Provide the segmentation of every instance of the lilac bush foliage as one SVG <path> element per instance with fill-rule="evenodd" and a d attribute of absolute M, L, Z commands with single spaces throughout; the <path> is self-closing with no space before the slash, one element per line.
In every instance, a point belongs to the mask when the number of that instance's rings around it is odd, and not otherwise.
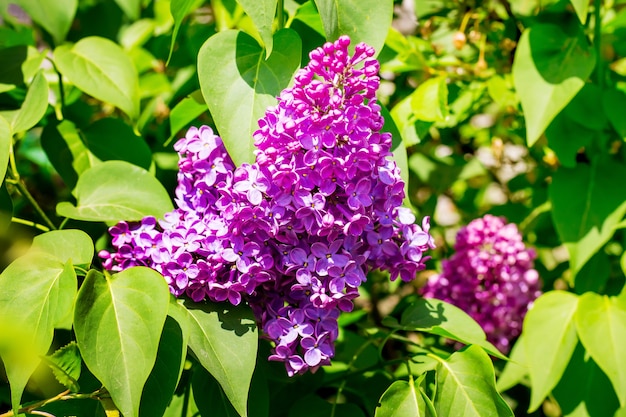
<path fill-rule="evenodd" d="M 508 352 L 514 339 L 521 333 L 524 316 L 533 302 L 541 293 L 538 273 L 534 268 L 535 251 L 526 247 L 515 224 L 507 223 L 504 218 L 488 215 L 472 221 L 457 232 L 454 254 L 442 263 L 443 272 L 430 278 L 422 290 L 422 294 L 426 297 L 436 298 L 453 304 L 465 311 L 481 325 L 487 335 L 488 340 L 504 353 Z"/>
<path fill-rule="evenodd" d="M 107 269 L 120 270 L 136 265 L 150 266 L 163 274 L 175 296 L 185 295 L 194 300 L 228 301 L 236 306 L 244 300 L 251 306 L 266 337 L 273 342 L 274 348 L 269 359 L 284 362 L 290 376 L 319 368 L 330 363 L 338 333 L 337 319 L 342 311 L 351 311 L 360 286 L 371 269 L 388 270 L 392 279 L 412 280 L 428 258 L 423 254 L 434 246 L 427 217 L 419 226 L 410 210 L 401 206 L 404 196 L 404 185 L 395 162 L 390 159 L 391 134 L 380 132 L 384 122 L 375 94 L 379 85 L 378 62 L 372 58 L 375 50 L 364 44 L 356 45 L 353 57 L 348 54 L 349 38 L 345 36 L 310 53 L 310 63 L 296 74 L 293 87 L 282 91 L 276 107 L 268 108 L 254 135 L 256 162 L 235 167 L 220 138 L 208 127 L 192 128 L 174 145 L 180 156 L 176 202 L 178 208 L 158 220 L 149 217 L 137 224 L 122 222 L 110 229 L 116 252 L 100 252 Z"/>

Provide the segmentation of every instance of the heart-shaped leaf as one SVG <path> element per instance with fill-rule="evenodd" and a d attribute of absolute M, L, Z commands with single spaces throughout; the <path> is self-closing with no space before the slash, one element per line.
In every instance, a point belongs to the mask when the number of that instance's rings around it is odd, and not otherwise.
<path fill-rule="evenodd" d="M 233 161 L 238 165 L 245 162 L 250 163 L 254 161 L 252 134 L 258 129 L 258 119 L 263 116 L 267 107 L 276 104 L 276 97 L 289 83 L 300 62 L 301 54 L 301 42 L 299 36 L 291 29 L 283 29 L 274 35 L 274 48 L 269 58 L 265 59 L 265 51 L 251 36 L 239 31 L 231 30 L 221 32 L 209 38 L 201 48 L 198 57 L 198 73 L 202 93 L 214 120 L 218 131 Z"/>

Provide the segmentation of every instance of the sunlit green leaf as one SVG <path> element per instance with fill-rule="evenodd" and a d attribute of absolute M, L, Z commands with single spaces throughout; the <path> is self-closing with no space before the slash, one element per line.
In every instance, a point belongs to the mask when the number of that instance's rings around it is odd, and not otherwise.
<path fill-rule="evenodd" d="M 12 135 L 11 128 L 8 122 L 0 115 L 0 185 L 4 180 L 7 169 L 9 160 L 9 156 L 12 143 Z"/>
<path fill-rule="evenodd" d="M 443 122 L 448 114 L 448 89 L 446 84 L 445 77 L 430 78 L 418 86 L 418 87 L 411 95 L 411 106 L 415 119 L 429 122 Z"/>
<path fill-rule="evenodd" d="M 247 416 L 247 403 L 248 393 L 256 360 L 258 337 L 254 318 L 250 309 L 243 306 L 235 307 L 228 304 L 216 304 L 212 303 L 200 304 L 188 303 L 186 305 L 190 320 L 190 333 L 189 346 L 204 368 L 208 370 L 219 383 L 230 402 L 241 416 Z"/>
<path fill-rule="evenodd" d="M 33 20 L 51 34 L 56 44 L 60 44 L 65 38 L 70 28 L 78 7 L 78 0 L 61 0 L 49 1 L 27 0 L 12 0 L 24 9 Z"/>
<path fill-rule="evenodd" d="M 506 364 L 502 372 L 498 377 L 496 385 L 499 392 L 505 391 L 513 387 L 522 381 L 528 376 L 528 368 L 527 366 L 523 340 L 524 336 L 523 333 L 517 340 L 510 353 L 509 360 Z"/>
<path fill-rule="evenodd" d="M 171 0 L 170 5 L 170 10 L 171 14 L 174 19 L 174 28 L 172 34 L 172 38 L 167 63 L 170 60 L 173 52 L 175 43 L 182 21 L 189 12 L 191 8 L 194 3 L 194 0 Z"/>
<path fill-rule="evenodd" d="M 583 0 L 569 0 L 572 5 L 581 23 L 581 24 L 585 25 L 587 17 L 588 9 L 589 5 L 589 1 Z"/>
<path fill-rule="evenodd" d="M 35 238 L 32 248 L 23 256 L 11 263 L 0 275 L 0 355 L 3 359 L 11 386 L 11 397 L 14 408 L 19 405 L 21 396 L 28 380 L 41 361 L 40 357 L 46 354 L 52 343 L 54 328 L 71 328 L 71 319 L 77 287 L 77 279 L 71 259 L 75 259 L 80 263 L 89 263 L 93 254 L 93 248 L 91 240 L 84 232 L 75 230 L 50 231 Z M 68 241 L 72 242 L 70 247 L 53 247 L 53 241 L 60 245 Z"/>
<path fill-rule="evenodd" d="M 411 416 L 418 417 L 426 415 L 419 410 L 425 407 L 418 404 L 423 400 L 419 392 L 419 387 L 416 387 L 412 378 L 408 381 L 399 380 L 392 383 L 382 396 L 379 402 L 379 406 L 375 409 L 375 417 L 400 417 Z"/>
<path fill-rule="evenodd" d="M 626 212 L 626 189 L 622 185 L 622 180 L 626 175 L 626 165 L 614 161 L 608 157 L 598 157 L 593 160 L 591 164 L 578 164 L 575 168 L 571 169 L 561 167 L 553 176 L 549 189 L 549 193 L 553 208 L 552 214 L 555 225 L 560 238 L 567 248 L 570 255 L 570 268 L 574 277 L 582 267 L 612 236 L 616 226 Z"/>
<path fill-rule="evenodd" d="M 416 301 L 403 312 L 400 324 L 402 328 L 409 330 L 416 330 L 431 333 L 467 344 L 474 344 L 482 347 L 490 354 L 496 357 L 507 359 L 492 344 L 487 341 L 485 333 L 478 323 L 474 320 L 466 313 L 457 307 L 453 305 L 437 299 L 429 299 L 421 298 Z"/>
<path fill-rule="evenodd" d="M 581 342 L 594 360 L 610 380 L 622 406 L 626 406 L 626 355 L 624 355 L 624 346 L 626 346 L 626 303 L 617 298 L 588 292 L 580 296 L 575 318 L 576 326 Z"/>
<path fill-rule="evenodd" d="M 342 35 L 350 36 L 352 49 L 358 42 L 364 42 L 372 46 L 378 54 L 383 47 L 393 16 L 393 0 L 315 0 L 323 25 L 327 40 L 333 41 Z"/>
<path fill-rule="evenodd" d="M 19 132 L 28 130 L 37 124 L 43 117 L 48 106 L 48 84 L 42 70 L 34 78 L 28 90 L 28 92 L 19 111 L 11 122 L 11 127 L 13 132 Z"/>
<path fill-rule="evenodd" d="M 172 140 L 185 126 L 203 113 L 207 111 L 207 107 L 201 92 L 200 90 L 196 90 L 196 91 L 183 99 L 173 108 L 170 114 L 170 127 L 171 135 L 168 141 Z"/>
<path fill-rule="evenodd" d="M 57 204 L 57 211 L 60 215 L 79 220 L 100 221 L 139 220 L 146 216 L 160 217 L 165 213 L 173 209 L 172 203 L 168 194 L 159 181 L 143 169 L 124 161 L 106 161 L 87 170 L 79 178 L 75 191 L 77 202 L 76 207 L 67 201 Z"/>
<path fill-rule="evenodd" d="M 595 53 L 581 29 L 575 36 L 568 36 L 560 26 L 549 24 L 538 24 L 524 30 L 517 47 L 512 70 L 516 89 L 519 96 L 526 121 L 527 142 L 530 147 L 536 142 L 555 116 L 565 107 L 583 86 L 595 66 Z"/>
<path fill-rule="evenodd" d="M 110 393 L 113 400 L 124 416 L 133 417 L 138 416 L 142 390 L 155 363 L 161 334 L 167 314 L 169 299 L 169 292 L 166 282 L 158 272 L 144 267 L 134 267 L 111 276 L 91 270 L 82 285 L 78 294 L 74 318 L 74 328 L 78 345 L 84 360 L 91 372 L 100 380 Z"/>
<path fill-rule="evenodd" d="M 132 20 L 137 20 L 140 15 L 140 10 L 142 2 L 141 0 L 114 0 L 127 17 Z"/>
<path fill-rule="evenodd" d="M 531 396 L 529 408 L 530 411 L 536 410 L 562 377 L 578 341 L 574 321 L 574 317 L 578 304 L 578 297 L 573 294 L 561 291 L 550 291 L 537 299 L 534 303 L 533 308 L 528 311 L 523 324 L 523 347 L 525 354 L 531 382 Z"/>
<path fill-rule="evenodd" d="M 497 391 L 495 385 L 495 375 L 493 365 L 490 359 L 483 349 L 478 346 L 470 346 L 462 351 L 454 353 L 446 360 L 441 360 L 440 364 L 437 369 L 437 389 L 434 404 L 438 416 L 460 416 L 469 417 L 508 416 L 513 417 L 513 412 Z"/>
<path fill-rule="evenodd" d="M 93 36 L 84 38 L 73 45 L 62 45 L 54 50 L 54 60 L 60 72 L 70 81 L 84 92 L 98 99 L 112 104 L 124 111 L 132 120 L 139 116 L 139 97 L 137 72 L 130 59 L 124 52 L 121 47 L 108 39 Z"/>
<path fill-rule="evenodd" d="M 60 348 L 51 355 L 45 357 L 45 360 L 53 371 L 53 373 L 58 381 L 67 388 L 74 392 L 78 392 L 80 388 L 78 384 L 78 380 L 80 376 L 82 360 L 77 346 L 75 342 L 72 342 L 67 345 Z"/>
<path fill-rule="evenodd" d="M 275 47 L 271 55 L 266 60 L 264 50 L 252 37 L 242 32 L 232 30 L 221 32 L 209 38 L 202 47 L 198 56 L 198 73 L 202 93 L 217 127 L 219 133 L 234 162 L 238 165 L 245 162 L 254 162 L 253 148 L 253 134 L 258 128 L 257 120 L 263 116 L 267 107 L 276 104 L 276 97 L 289 83 L 293 74 L 299 65 L 301 54 L 300 37 L 291 29 L 283 29 L 274 35 Z"/>
<path fill-rule="evenodd" d="M 245 12 L 252 20 L 258 30 L 265 47 L 266 53 L 266 57 L 269 57 L 273 48 L 273 42 L 272 29 L 274 18 L 276 12 L 278 0 L 237 0 Z"/>

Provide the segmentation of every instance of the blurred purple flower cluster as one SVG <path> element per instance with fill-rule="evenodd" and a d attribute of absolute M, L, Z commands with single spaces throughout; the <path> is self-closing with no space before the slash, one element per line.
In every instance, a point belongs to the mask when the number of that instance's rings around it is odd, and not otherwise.
<path fill-rule="evenodd" d="M 256 163 L 235 167 L 221 140 L 209 127 L 193 128 L 174 145 L 180 156 L 176 203 L 178 208 L 158 222 L 153 218 L 146 218 L 139 224 L 120 223 L 110 229 L 116 252 L 101 252 L 106 269 L 118 270 L 144 264 L 161 272 L 176 296 L 185 294 L 194 300 L 228 301 L 237 306 L 244 298 L 252 308 L 265 336 L 275 344 L 270 360 L 283 361 L 290 376 L 331 363 L 338 331 L 337 319 L 341 311 L 350 311 L 368 272 L 377 268 L 389 271 L 392 279 L 411 280 L 424 266 L 424 252 L 434 246 L 427 218 L 418 226 L 410 210 L 401 206 L 404 196 L 404 185 L 395 162 L 390 160 L 391 134 L 380 132 L 384 122 L 374 96 L 379 84 L 377 61 L 372 48 L 362 44 L 356 45 L 354 56 L 348 54 L 349 37 L 342 37 L 311 52 L 309 64 L 295 75 L 294 86 L 281 92 L 277 107 L 268 108 L 254 135 Z"/>
<path fill-rule="evenodd" d="M 451 303 L 464 310 L 482 326 L 489 340 L 500 350 L 506 353 L 510 350 L 512 341 L 521 333 L 523 320 L 528 309 L 541 293 L 538 273 L 534 268 L 535 251 L 526 248 L 515 224 L 507 223 L 503 218 L 485 214 L 484 218 L 475 219 L 457 233 L 455 248 L 456 252 L 448 259 L 442 262 L 443 272 L 430 278 L 422 290 L 424 297 L 435 298 Z"/>

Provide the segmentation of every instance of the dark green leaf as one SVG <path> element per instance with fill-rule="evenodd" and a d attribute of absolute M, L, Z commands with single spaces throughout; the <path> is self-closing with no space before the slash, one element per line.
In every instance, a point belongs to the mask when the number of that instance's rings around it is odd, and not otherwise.
<path fill-rule="evenodd" d="M 482 347 L 490 354 L 498 358 L 507 359 L 493 345 L 486 340 L 486 336 L 480 325 L 464 312 L 455 306 L 440 300 L 420 298 L 405 310 L 402 316 L 400 325 L 405 329 L 421 331 L 434 334 L 458 341 L 467 344 L 474 344 Z"/>
<path fill-rule="evenodd" d="M 581 342 L 593 359 L 608 377 L 613 385 L 614 389 L 618 396 L 621 406 L 626 406 L 626 356 L 623 349 L 626 344 L 626 303 L 618 298 L 588 292 L 580 296 L 575 318 L 576 326 Z"/>
<path fill-rule="evenodd" d="M 581 149 L 591 144 L 596 134 L 596 132 L 581 125 L 576 121 L 580 119 L 572 119 L 563 112 L 555 117 L 546 130 L 545 134 L 548 140 L 548 145 L 555 153 L 558 158 L 561 165 L 567 168 L 575 168 L 576 164 L 576 157 Z"/>
<path fill-rule="evenodd" d="M 150 148 L 143 139 L 135 134 L 131 126 L 125 123 L 120 118 L 105 118 L 96 121 L 85 128 L 83 131 L 86 146 L 96 157 L 103 161 L 112 160 L 122 160 L 136 165 L 145 169 L 149 169 L 152 162 L 152 154 Z"/>
<path fill-rule="evenodd" d="M 20 132 L 28 130 L 37 124 L 43 117 L 48 106 L 48 84 L 42 70 L 35 76 L 28 90 L 28 92 L 19 111 L 11 122 L 11 127 L 13 132 Z"/>
<path fill-rule="evenodd" d="M 319 14 L 313 1 L 314 0 L 308 0 L 297 8 L 294 18 L 302 22 L 320 35 L 325 36 L 324 32 L 324 28 Z"/>
<path fill-rule="evenodd" d="M 612 236 L 616 226 L 626 212 L 626 188 L 623 187 L 622 178 L 626 177 L 626 165 L 619 164 L 608 157 L 598 157 L 593 160 L 591 165 L 579 164 L 574 169 L 570 169 L 561 167 L 554 175 L 549 189 L 549 193 L 553 208 L 552 212 L 553 220 L 560 238 L 567 248 L 570 255 L 570 268 L 574 277 L 582 267 Z"/>
<path fill-rule="evenodd" d="M 62 43 L 66 36 L 70 28 L 78 6 L 78 0 L 61 0 L 49 1 L 27 0 L 17 0 L 16 3 L 26 11 L 33 20 L 51 34 L 56 44 Z"/>
<path fill-rule="evenodd" d="M 253 372 L 255 367 L 258 338 L 254 317 L 250 309 L 244 306 L 235 307 L 227 304 L 196 304 L 191 303 L 186 304 L 190 320 L 190 331 L 189 346 L 204 368 L 208 370 L 219 383 L 233 406 L 241 416 L 247 416 L 247 398 Z"/>
<path fill-rule="evenodd" d="M 68 188 L 73 190 L 77 183 L 79 176 L 85 171 L 100 162 L 95 156 L 86 146 L 81 138 L 80 134 L 75 125 L 70 120 L 64 120 L 56 126 L 53 122 L 45 126 L 42 132 L 41 139 L 41 145 L 48 158 L 63 180 Z"/>
<path fill-rule="evenodd" d="M 259 32 L 259 34 L 263 42 L 266 53 L 266 57 L 269 57 L 273 48 L 273 43 L 272 28 L 277 7 L 278 0 L 237 0 L 245 12 L 252 20 Z"/>
<path fill-rule="evenodd" d="M 534 144 L 557 114 L 567 105 L 583 86 L 595 66 L 595 54 L 582 30 L 570 37 L 560 26 L 549 24 L 538 24 L 524 30 L 517 47 L 512 70 L 516 89 L 520 98 L 526 121 L 527 142 L 530 147 Z"/>
<path fill-rule="evenodd" d="M 45 356 L 45 360 L 51 368 L 55 377 L 60 383 L 73 392 L 77 392 L 81 389 L 78 384 L 78 380 L 80 376 L 82 361 L 78 348 L 75 342 L 72 342 L 67 345 L 62 347 L 49 356 Z"/>
<path fill-rule="evenodd" d="M 333 405 L 316 395 L 312 394 L 298 399 L 289 411 L 288 417 L 327 417 L 333 414 L 332 413 Z M 365 416 L 362 410 L 354 404 L 348 404 L 337 404 L 336 406 L 335 415 L 343 417 L 365 417 Z"/>
<path fill-rule="evenodd" d="M 158 272 L 145 267 L 133 267 L 112 276 L 102 274 L 94 270 L 89 272 L 78 293 L 74 318 L 74 328 L 78 345 L 84 360 L 89 369 L 106 387 L 116 405 L 125 416 L 132 417 L 138 416 L 141 393 L 156 360 L 160 338 L 168 310 L 169 294 L 166 282 Z"/>
<path fill-rule="evenodd" d="M 372 46 L 378 54 L 383 47 L 393 16 L 393 0 L 315 0 L 323 25 L 327 40 L 333 41 L 342 35 L 350 35 L 352 49 L 358 42 L 364 42 Z"/>
<path fill-rule="evenodd" d="M 417 417 L 425 415 L 422 411 L 424 407 L 419 405 L 423 400 L 419 392 L 419 387 L 416 387 L 412 378 L 408 381 L 398 380 L 393 383 L 385 392 L 380 399 L 379 404 L 375 411 L 375 417 L 399 417 L 412 416 Z"/>
<path fill-rule="evenodd" d="M 57 204 L 57 211 L 60 215 L 79 220 L 96 221 L 140 220 L 146 216 L 161 217 L 165 213 L 173 209 L 170 197 L 159 181 L 146 171 L 132 164 L 122 161 L 106 161 L 87 170 L 80 177 L 75 190 L 78 205 L 74 206 L 67 202 Z"/>
<path fill-rule="evenodd" d="M 283 29 L 274 35 L 275 48 L 269 58 L 265 59 L 265 52 L 252 37 L 242 32 L 231 30 L 217 33 L 205 42 L 198 55 L 198 73 L 202 93 L 214 119 L 218 131 L 233 161 L 238 165 L 245 162 L 254 162 L 253 148 L 253 134 L 258 128 L 257 120 L 263 116 L 267 107 L 276 104 L 276 97 L 289 83 L 293 74 L 299 65 L 301 54 L 301 41 L 297 34 L 289 29 Z"/>
<path fill-rule="evenodd" d="M 0 116 L 0 185 L 4 180 L 8 166 L 10 150 L 12 145 L 12 135 L 11 128 L 9 124 L 4 117 Z"/>
<path fill-rule="evenodd" d="M 620 90 L 614 89 L 605 89 L 602 98 L 602 109 L 617 132 L 623 139 L 626 139 L 626 118 L 622 117 L 621 109 L 626 108 L 626 94 Z"/>
<path fill-rule="evenodd" d="M 470 346 L 462 351 L 454 353 L 446 361 L 442 360 L 437 370 L 437 389 L 434 404 L 438 416 L 462 416 L 466 417 L 513 416 L 513 412 L 497 391 L 495 385 L 495 375 L 493 365 L 490 359 L 483 349 L 478 346 Z"/>
<path fill-rule="evenodd" d="M 593 360 L 588 355 L 583 346 L 579 342 L 560 381 L 553 391 L 553 395 L 562 410 L 563 416 L 568 417 L 586 416 L 593 417 L 613 416 L 619 406 L 619 402 L 610 381 Z"/>
<path fill-rule="evenodd" d="M 186 335 L 179 324 L 172 317 L 167 317 L 161 335 L 155 364 L 148 378 L 144 387 L 138 414 L 142 417 L 162 416 L 174 394 L 176 388 L 185 363 L 187 348 L 187 344 Z"/>
<path fill-rule="evenodd" d="M 192 385 L 195 401 L 202 417 L 238 417 L 239 415 L 229 401 L 216 379 L 203 368 L 194 369 L 191 385 Z"/>
<path fill-rule="evenodd" d="M 118 45 L 108 39 L 94 36 L 80 39 L 75 45 L 62 45 L 54 50 L 54 60 L 60 72 L 75 85 L 84 92 L 98 99 L 112 104 L 124 111 L 131 119 L 136 119 L 139 114 L 139 92 L 137 72 L 130 59 Z"/>
<path fill-rule="evenodd" d="M 533 308 L 529 310 L 525 318 L 523 328 L 523 347 L 529 372 L 532 387 L 529 411 L 536 410 L 562 377 L 578 341 L 574 321 L 574 317 L 578 304 L 578 297 L 573 294 L 561 291 L 550 291 L 537 299 L 534 303 Z"/>
<path fill-rule="evenodd" d="M 5 184 L 0 185 L 0 236 L 7 230 L 11 223 L 13 214 L 13 205 L 11 197 L 8 192 Z"/>
<path fill-rule="evenodd" d="M 174 20 L 174 26 L 172 34 L 172 38 L 171 42 L 170 49 L 167 61 L 169 63 L 173 52 L 176 39 L 179 30 L 181 25 L 182 21 L 189 12 L 191 8 L 194 3 L 194 0 L 171 0 L 170 5 L 170 11 Z"/>
<path fill-rule="evenodd" d="M 410 201 L 408 195 L 408 183 L 409 175 L 407 151 L 402 136 L 391 115 L 385 106 L 381 106 L 381 113 L 385 119 L 382 131 L 392 133 L 392 146 L 393 158 L 400 170 L 401 177 L 405 185 L 404 189 L 405 193 L 405 205 L 410 208 Z"/>

